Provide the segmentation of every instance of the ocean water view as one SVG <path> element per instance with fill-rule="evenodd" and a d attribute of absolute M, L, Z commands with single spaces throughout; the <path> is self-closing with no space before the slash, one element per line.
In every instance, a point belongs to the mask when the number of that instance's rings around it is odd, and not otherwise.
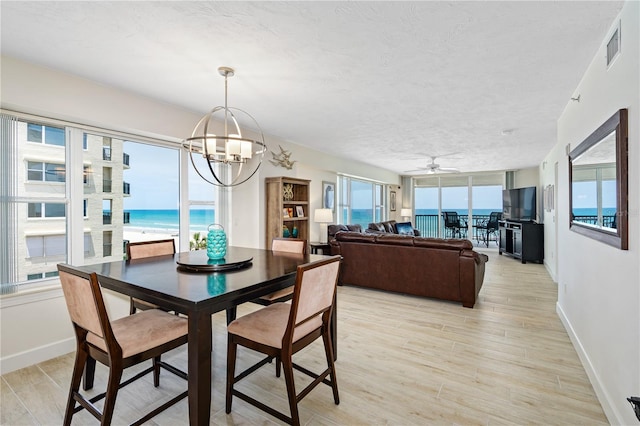
<path fill-rule="evenodd" d="M 174 231 L 178 231 L 179 227 L 179 212 L 176 208 L 169 210 L 127 210 L 130 214 L 130 222 L 124 227 L 157 229 Z M 206 231 L 209 225 L 215 223 L 215 210 L 211 209 L 190 209 L 190 229 L 193 231 Z M 358 223 L 366 226 L 373 221 L 373 209 L 352 209 L 351 223 Z M 574 210 L 574 214 L 582 216 L 593 216 L 597 215 L 597 210 L 589 208 L 579 208 Z M 500 207 L 495 209 L 477 209 L 473 210 L 473 214 L 479 216 L 487 216 L 493 211 L 501 211 Z M 416 209 L 416 215 L 438 215 L 438 209 Z M 604 216 L 615 215 L 616 208 L 606 208 L 602 210 Z M 464 216 L 468 215 L 468 209 L 446 209 L 452 211 L 457 211 L 460 215 Z"/>
<path fill-rule="evenodd" d="M 178 231 L 179 227 L 179 210 L 174 209 L 168 210 L 127 210 L 130 214 L 130 222 L 124 227 L 139 228 L 145 228 L 163 230 Z M 215 223 L 215 210 L 211 209 L 190 209 L 190 231 L 207 231 L 208 226 Z"/>

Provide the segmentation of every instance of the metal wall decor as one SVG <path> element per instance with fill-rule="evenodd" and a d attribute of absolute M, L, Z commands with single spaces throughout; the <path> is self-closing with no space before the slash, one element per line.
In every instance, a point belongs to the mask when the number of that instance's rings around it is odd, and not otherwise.
<path fill-rule="evenodd" d="M 276 166 L 282 167 L 286 169 L 291 170 L 293 165 L 296 161 L 291 159 L 291 155 L 292 155 L 291 151 L 286 151 L 279 145 L 280 151 L 281 152 L 277 154 L 272 152 L 273 159 L 269 161 Z"/>

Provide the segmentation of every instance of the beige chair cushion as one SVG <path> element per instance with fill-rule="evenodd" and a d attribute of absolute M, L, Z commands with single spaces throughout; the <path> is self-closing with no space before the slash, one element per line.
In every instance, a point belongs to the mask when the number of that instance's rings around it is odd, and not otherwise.
<path fill-rule="evenodd" d="M 250 340 L 273 347 L 278 348 L 282 348 L 282 340 L 287 327 L 287 323 L 289 318 L 291 305 L 287 303 L 275 303 L 259 310 L 241 317 L 229 324 L 228 329 L 228 333 L 244 337 Z M 322 325 L 322 320 L 320 314 L 307 322 L 297 327 L 294 333 L 294 342 L 303 337 Z"/>
<path fill-rule="evenodd" d="M 124 358 L 140 353 L 187 334 L 187 319 L 161 311 L 156 309 L 152 309 L 127 316 L 111 322 L 111 325 L 115 338 L 122 349 Z M 88 342 L 106 352 L 107 348 L 103 339 L 89 332 L 87 339 Z"/>

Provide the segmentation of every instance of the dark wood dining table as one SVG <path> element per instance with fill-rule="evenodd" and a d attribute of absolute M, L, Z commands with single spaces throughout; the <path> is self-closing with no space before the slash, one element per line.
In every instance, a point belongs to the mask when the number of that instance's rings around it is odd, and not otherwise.
<path fill-rule="evenodd" d="M 80 271 L 88 273 L 95 272 L 102 287 L 156 304 L 168 310 L 187 315 L 188 319 L 188 386 L 189 421 L 191 425 L 208 425 L 210 418 L 212 373 L 211 369 L 212 329 L 211 315 L 222 310 L 234 309 L 241 304 L 289 286 L 295 282 L 297 266 L 323 258 L 323 255 L 282 253 L 259 249 L 235 247 L 228 247 L 226 259 L 234 259 L 239 261 L 229 269 L 217 271 L 216 262 L 208 262 L 205 250 L 186 252 L 129 261 L 117 261 L 73 267 Z M 335 308 L 331 335 L 336 336 Z M 194 265 L 190 270 L 188 265 Z M 334 349 L 336 344 L 334 336 Z"/>

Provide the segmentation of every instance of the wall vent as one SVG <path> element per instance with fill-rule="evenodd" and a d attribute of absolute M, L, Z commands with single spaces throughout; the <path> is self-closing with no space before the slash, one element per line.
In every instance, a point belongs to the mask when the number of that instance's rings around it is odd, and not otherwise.
<path fill-rule="evenodd" d="M 612 34 L 607 43 L 607 53 L 606 57 L 607 61 L 607 66 L 611 65 L 614 59 L 619 55 L 620 51 L 620 26 L 619 24 L 614 30 Z"/>

